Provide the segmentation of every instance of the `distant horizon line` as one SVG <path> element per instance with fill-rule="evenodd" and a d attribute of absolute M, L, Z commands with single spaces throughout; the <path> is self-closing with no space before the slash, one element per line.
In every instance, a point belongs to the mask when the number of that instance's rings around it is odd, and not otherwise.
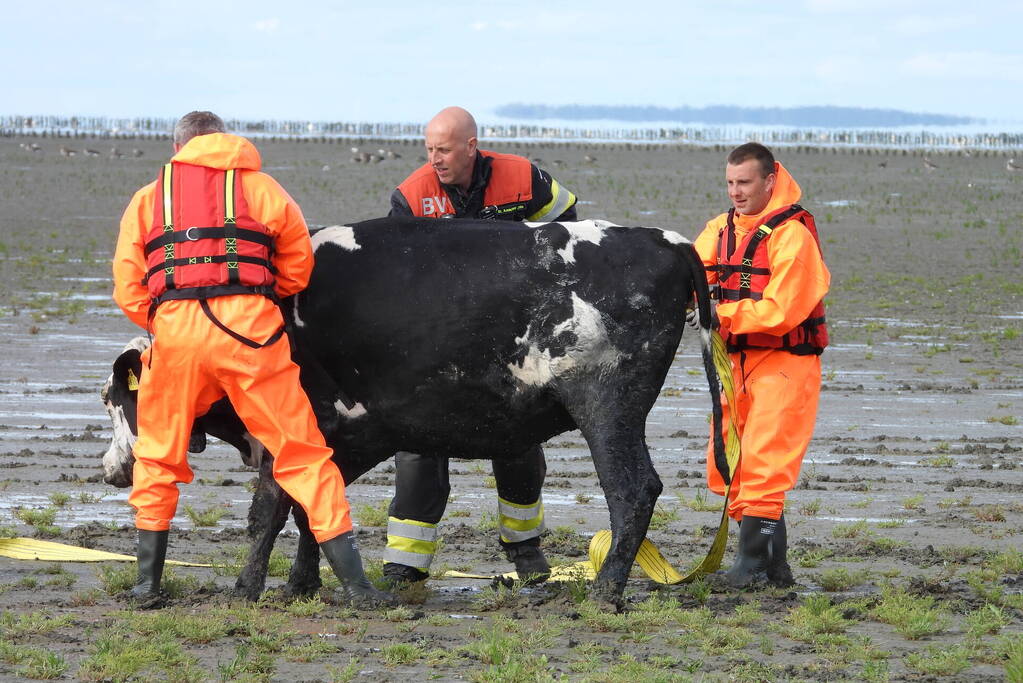
<path fill-rule="evenodd" d="M 670 107 L 655 105 L 610 105 L 588 104 L 555 105 L 522 103 L 511 103 L 498 106 L 494 111 L 498 116 L 531 120 L 603 120 L 636 123 L 671 122 L 680 125 L 775 125 L 801 127 L 842 128 L 886 127 L 916 125 L 950 126 L 986 124 L 988 119 L 970 116 L 916 112 L 896 109 L 826 105 L 811 105 L 787 107 L 751 107 L 736 105 L 713 105 L 701 107 L 684 106 Z"/>

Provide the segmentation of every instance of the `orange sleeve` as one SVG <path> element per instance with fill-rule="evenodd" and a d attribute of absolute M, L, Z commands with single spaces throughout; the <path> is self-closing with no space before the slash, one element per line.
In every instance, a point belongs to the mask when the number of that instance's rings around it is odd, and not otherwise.
<path fill-rule="evenodd" d="M 727 214 L 723 214 L 709 221 L 694 243 L 698 255 L 705 267 L 715 265 L 717 261 L 717 256 L 720 234 Z M 712 285 L 718 282 L 718 271 L 706 271 L 708 283 Z"/>
<path fill-rule="evenodd" d="M 775 229 L 768 242 L 768 258 L 771 275 L 761 300 L 755 301 L 751 299 L 719 304 L 716 312 L 723 326 L 728 326 L 733 334 L 763 333 L 781 335 L 790 331 L 810 314 L 814 306 L 824 298 L 830 283 L 830 274 L 824 263 L 816 242 L 808 230 L 799 221 L 789 221 Z"/>
<path fill-rule="evenodd" d="M 272 262 L 277 271 L 275 289 L 278 295 L 282 297 L 297 293 L 307 286 L 313 265 L 312 248 L 308 228 L 299 206 L 277 181 L 267 174 L 250 170 L 243 178 L 243 184 L 250 211 L 254 218 L 267 226 L 274 239 L 274 251 Z"/>
<path fill-rule="evenodd" d="M 146 328 L 150 301 L 147 287 L 142 284 L 142 280 L 147 271 L 144 250 L 145 234 L 153 219 L 153 204 L 156 183 L 154 182 L 137 191 L 122 215 L 117 243 L 113 260 L 114 300 L 130 320 L 141 327 Z"/>

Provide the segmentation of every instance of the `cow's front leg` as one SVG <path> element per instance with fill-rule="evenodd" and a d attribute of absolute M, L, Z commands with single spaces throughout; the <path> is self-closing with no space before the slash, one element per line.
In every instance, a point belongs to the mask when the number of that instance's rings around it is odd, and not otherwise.
<path fill-rule="evenodd" d="M 285 595 L 293 597 L 305 597 L 313 595 L 319 590 L 322 585 L 319 569 L 320 553 L 319 546 L 309 528 L 308 519 L 302 507 L 296 504 L 292 508 L 293 517 L 300 534 L 296 556 L 289 575 L 288 581 L 284 589 Z"/>
<path fill-rule="evenodd" d="M 645 537 L 656 501 L 664 487 L 652 465 L 643 434 L 642 423 L 631 426 L 620 415 L 605 413 L 580 427 L 588 443 L 600 483 L 605 494 L 609 510 L 612 541 L 607 557 L 596 578 L 592 592 L 595 599 L 621 610 L 624 605 L 623 594 L 626 583 L 640 545 Z"/>
<path fill-rule="evenodd" d="M 289 509 L 294 505 L 293 501 L 280 487 L 274 479 L 272 474 L 273 458 L 267 454 L 263 457 L 260 467 L 257 486 L 248 515 L 248 533 L 250 541 L 250 548 L 247 560 L 239 575 L 235 585 L 235 593 L 252 601 L 258 600 L 264 589 L 266 580 L 270 555 L 277 537 L 286 522 Z"/>

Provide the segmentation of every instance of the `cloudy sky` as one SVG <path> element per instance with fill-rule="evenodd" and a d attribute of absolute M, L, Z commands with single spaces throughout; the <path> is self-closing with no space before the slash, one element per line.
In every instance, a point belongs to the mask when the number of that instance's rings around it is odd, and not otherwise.
<path fill-rule="evenodd" d="M 315 2 L 152 0 L 141 2 L 55 0 L 43 3 L 3 3 L 0 55 L 5 66 L 0 95 L 0 114 L 64 114 L 172 117 L 197 107 L 244 119 L 278 118 L 353 121 L 422 121 L 447 104 L 460 104 L 475 112 L 479 121 L 497 120 L 492 110 L 505 103 L 772 106 L 825 105 L 871 107 L 972 116 L 996 121 L 1023 122 L 1023 2 L 920 0 L 806 0 L 751 3 L 746 0 L 633 2 L 521 0 L 517 2 L 403 0 Z"/>

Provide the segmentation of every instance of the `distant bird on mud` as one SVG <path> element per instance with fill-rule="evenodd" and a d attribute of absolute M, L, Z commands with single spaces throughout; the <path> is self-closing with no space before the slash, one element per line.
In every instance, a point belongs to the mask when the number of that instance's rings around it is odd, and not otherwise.
<path fill-rule="evenodd" d="M 924 156 L 923 162 L 925 169 L 929 172 L 934 170 L 938 168 L 938 166 L 930 160 L 928 156 Z"/>
<path fill-rule="evenodd" d="M 594 163 L 597 159 L 595 156 L 587 155 L 584 156 L 584 161 L 587 163 Z"/>
<path fill-rule="evenodd" d="M 100 156 L 100 152 L 94 149 L 88 148 L 84 150 L 84 151 L 86 155 L 92 157 L 96 157 Z"/>
<path fill-rule="evenodd" d="M 143 151 L 137 148 L 133 148 L 132 153 L 133 157 L 139 158 L 138 157 L 143 157 Z"/>
<path fill-rule="evenodd" d="M 886 169 L 888 161 L 886 160 L 885 160 L 878 163 L 878 167 L 882 169 Z"/>
<path fill-rule="evenodd" d="M 1023 171 L 1023 166 L 1016 164 L 1014 158 L 1009 158 L 1006 163 L 1006 169 L 1010 172 L 1018 172 Z"/>
<path fill-rule="evenodd" d="M 124 155 L 116 146 L 111 148 L 110 153 L 110 158 L 115 159 L 121 159 Z"/>
<path fill-rule="evenodd" d="M 72 157 L 76 155 L 77 151 L 73 149 L 68 148 L 64 146 L 61 146 L 59 151 L 62 156 L 68 157 Z"/>

